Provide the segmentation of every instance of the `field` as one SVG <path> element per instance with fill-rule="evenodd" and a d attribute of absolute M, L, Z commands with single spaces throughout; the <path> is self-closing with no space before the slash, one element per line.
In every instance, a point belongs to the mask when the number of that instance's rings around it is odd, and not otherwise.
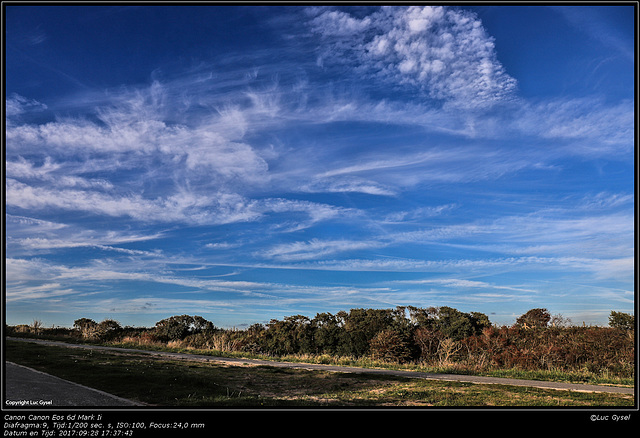
<path fill-rule="evenodd" d="M 21 364 L 88 386 L 153 406 L 214 407 L 311 407 L 315 408 L 370 407 L 600 407 L 632 407 L 635 399 L 630 395 L 577 392 L 498 385 L 488 385 L 435 381 L 376 375 L 339 373 L 280 368 L 269 366 L 232 366 L 222 363 L 161 359 L 142 354 L 47 346 L 7 340 L 5 344 L 5 360 Z"/>

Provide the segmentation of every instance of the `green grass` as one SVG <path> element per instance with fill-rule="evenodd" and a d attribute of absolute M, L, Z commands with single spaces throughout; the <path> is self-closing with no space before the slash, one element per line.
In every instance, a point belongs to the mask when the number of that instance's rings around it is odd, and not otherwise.
<path fill-rule="evenodd" d="M 5 345 L 5 359 L 126 398 L 152 405 L 164 406 L 217 407 L 321 407 L 437 406 L 452 407 L 501 406 L 575 406 L 602 407 L 606 406 L 631 407 L 634 401 L 632 396 L 615 394 L 574 392 L 498 385 L 486 385 L 452 382 L 445 382 L 377 375 L 336 373 L 264 366 L 228 366 L 220 363 L 190 360 L 172 360 L 154 357 L 140 353 L 105 351 L 39 345 L 25 342 L 7 341 Z"/>

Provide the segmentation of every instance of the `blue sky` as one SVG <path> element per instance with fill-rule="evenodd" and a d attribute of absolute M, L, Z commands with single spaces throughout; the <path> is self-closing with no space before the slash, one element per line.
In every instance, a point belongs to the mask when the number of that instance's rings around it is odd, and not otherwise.
<path fill-rule="evenodd" d="M 396 7 L 278 6 L 22 6 L 6 4 L 6 66 L 6 322 L 70 326 L 80 317 L 117 319 L 122 325 L 147 326 L 174 314 L 201 315 L 220 327 L 240 327 L 298 314 L 309 316 L 348 309 L 446 306 L 485 313 L 494 324 L 510 324 L 529 309 L 542 307 L 575 323 L 606 325 L 611 310 L 634 313 L 634 6 L 400 6 Z"/>

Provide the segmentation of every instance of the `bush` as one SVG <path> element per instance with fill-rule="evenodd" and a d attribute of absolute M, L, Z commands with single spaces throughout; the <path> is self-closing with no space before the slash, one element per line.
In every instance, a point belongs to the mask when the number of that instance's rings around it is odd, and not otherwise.
<path fill-rule="evenodd" d="M 540 328 L 526 329 L 516 326 L 486 329 L 481 336 L 472 336 L 462 340 L 464 359 L 467 363 L 498 368 L 510 368 L 514 367 L 530 370 L 551 370 L 574 371 L 586 370 L 594 372 L 605 370 L 632 375 L 634 367 L 634 342 L 632 332 L 609 328 L 597 327 Z"/>
<path fill-rule="evenodd" d="M 94 320 L 87 318 L 81 318 L 74 321 L 74 328 L 82 337 L 87 339 L 91 339 L 96 337 L 97 324 Z"/>
<path fill-rule="evenodd" d="M 413 338 L 414 345 L 419 349 L 419 359 L 423 362 L 429 362 L 437 356 L 439 344 L 444 338 L 443 334 L 438 329 L 430 327 L 419 327 L 414 331 Z"/>
<path fill-rule="evenodd" d="M 371 341 L 370 346 L 371 358 L 390 362 L 405 363 L 411 360 L 412 357 L 410 344 L 408 340 L 398 332 L 394 330 L 381 330 Z"/>

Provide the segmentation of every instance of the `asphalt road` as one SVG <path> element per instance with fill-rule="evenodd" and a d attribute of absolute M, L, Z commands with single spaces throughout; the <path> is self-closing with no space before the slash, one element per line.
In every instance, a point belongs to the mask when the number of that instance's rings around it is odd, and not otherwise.
<path fill-rule="evenodd" d="M 593 385 L 557 382 L 449 374 L 439 374 L 411 371 L 374 369 L 316 364 L 307 364 L 239 358 L 227 358 L 193 354 L 149 351 L 112 347 L 71 344 L 60 342 L 19 338 L 6 338 L 13 340 L 76 348 L 117 351 L 176 359 L 227 363 L 241 365 L 258 365 L 338 372 L 395 375 L 404 377 L 446 381 L 454 381 L 481 384 L 497 384 L 572 391 L 634 394 L 634 388 L 599 385 Z M 133 403 L 99 391 L 91 390 L 96 393 L 91 396 L 86 392 L 90 388 L 82 387 L 85 391 L 80 391 L 79 386 L 54 377 L 55 382 L 46 380 L 39 371 L 40 376 L 32 377 L 15 369 L 21 367 L 7 366 L 6 395 L 7 400 L 53 400 L 61 405 L 75 405 L 90 406 L 86 403 L 99 403 L 103 406 L 119 403 Z M 72 393 L 69 385 L 76 385 L 75 389 Z"/>
<path fill-rule="evenodd" d="M 106 407 L 110 406 L 119 407 L 132 407 L 140 404 L 110 394 L 75 383 L 20 365 L 5 361 L 5 408 L 30 408 L 71 407 Z"/>

